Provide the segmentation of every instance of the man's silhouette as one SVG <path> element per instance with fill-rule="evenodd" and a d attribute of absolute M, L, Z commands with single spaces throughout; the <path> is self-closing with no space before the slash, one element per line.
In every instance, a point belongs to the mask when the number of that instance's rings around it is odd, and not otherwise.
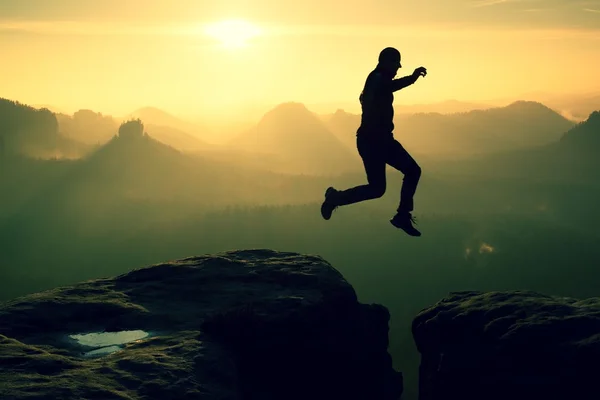
<path fill-rule="evenodd" d="M 320 208 L 324 219 L 329 220 L 334 210 L 339 206 L 351 204 L 371 199 L 382 197 L 386 190 L 386 164 L 390 165 L 404 174 L 400 203 L 396 215 L 389 221 L 396 227 L 403 230 L 412 237 L 422 235 L 413 225 L 415 220 L 411 213 L 413 209 L 413 199 L 421 173 L 421 168 L 393 135 L 394 126 L 393 121 L 394 111 L 393 106 L 394 92 L 413 84 L 421 76 L 428 74 L 424 67 L 416 68 L 412 75 L 394 79 L 401 64 L 401 55 L 397 49 L 389 47 L 380 52 L 377 66 L 368 76 L 359 98 L 362 109 L 361 124 L 357 131 L 357 147 L 365 168 L 368 184 L 340 191 L 330 187 L 325 191 L 325 200 Z"/>

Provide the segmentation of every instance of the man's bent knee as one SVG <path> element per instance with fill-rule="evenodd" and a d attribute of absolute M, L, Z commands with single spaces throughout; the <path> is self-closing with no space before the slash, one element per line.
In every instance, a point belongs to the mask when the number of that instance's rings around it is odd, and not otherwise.
<path fill-rule="evenodd" d="M 407 172 L 405 175 L 406 177 L 410 177 L 412 179 L 419 179 L 421 176 L 422 171 L 420 166 L 419 165 L 415 163 Z"/>
<path fill-rule="evenodd" d="M 416 177 L 420 177 L 422 172 L 422 171 L 421 167 L 417 164 L 416 163 L 414 170 L 414 174 Z"/>
<path fill-rule="evenodd" d="M 385 194 L 386 190 L 386 186 L 375 186 L 371 185 L 370 188 L 370 194 L 372 197 L 373 198 L 379 198 L 383 196 Z"/>

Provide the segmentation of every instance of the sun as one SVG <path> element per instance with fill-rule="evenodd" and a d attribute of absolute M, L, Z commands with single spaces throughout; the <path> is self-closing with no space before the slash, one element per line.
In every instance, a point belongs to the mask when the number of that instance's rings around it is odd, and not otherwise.
<path fill-rule="evenodd" d="M 227 20 L 207 25 L 204 30 L 205 34 L 219 41 L 225 48 L 238 48 L 246 46 L 249 40 L 261 35 L 262 31 L 259 27 L 247 21 L 241 20 Z"/>

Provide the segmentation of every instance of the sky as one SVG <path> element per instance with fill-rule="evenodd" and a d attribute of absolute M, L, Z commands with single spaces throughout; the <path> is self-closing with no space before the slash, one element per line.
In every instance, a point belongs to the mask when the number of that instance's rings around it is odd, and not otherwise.
<path fill-rule="evenodd" d="M 85 108 L 117 116 L 124 115 L 140 107 L 155 106 L 176 114 L 222 116 L 291 100 L 308 104 L 356 105 L 367 74 L 375 67 L 379 50 L 390 45 L 401 50 L 403 63 L 399 76 L 409 75 L 416 67 L 425 66 L 429 75 L 396 95 L 396 103 L 426 103 L 453 99 L 473 101 L 518 97 L 531 92 L 576 93 L 600 91 L 600 0 L 429 0 L 420 2 L 403 0 L 304 0 L 295 2 L 276 0 L 236 0 L 200 1 L 168 0 L 0 0 L 0 96 L 33 105 L 50 105 L 69 112 Z"/>

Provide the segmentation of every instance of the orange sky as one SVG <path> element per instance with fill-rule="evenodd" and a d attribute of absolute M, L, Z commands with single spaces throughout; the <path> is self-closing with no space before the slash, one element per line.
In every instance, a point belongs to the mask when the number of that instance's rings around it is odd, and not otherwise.
<path fill-rule="evenodd" d="M 344 1 L 306 0 L 290 3 L 263 0 L 247 1 L 138 1 L 32 0 L 20 2 L 0 0 L 0 52 L 2 56 L 0 79 L 0 96 L 32 104 L 50 104 L 70 112 L 80 108 L 89 108 L 115 115 L 122 115 L 142 106 L 156 106 L 177 114 L 222 115 L 234 108 L 292 101 L 310 103 L 355 104 L 367 73 L 375 66 L 377 54 L 382 47 L 395 46 L 402 51 L 404 68 L 398 73 L 404 76 L 420 65 L 428 67 L 428 76 L 396 96 L 398 103 L 434 102 L 447 99 L 478 100 L 512 97 L 535 91 L 555 93 L 600 91 L 600 1 L 556 0 L 433 0 L 426 2 L 402 1 Z M 241 20 L 253 25 L 250 33 L 244 27 L 228 28 L 234 35 L 223 36 L 218 29 L 207 32 L 207 25 L 233 19 Z"/>

